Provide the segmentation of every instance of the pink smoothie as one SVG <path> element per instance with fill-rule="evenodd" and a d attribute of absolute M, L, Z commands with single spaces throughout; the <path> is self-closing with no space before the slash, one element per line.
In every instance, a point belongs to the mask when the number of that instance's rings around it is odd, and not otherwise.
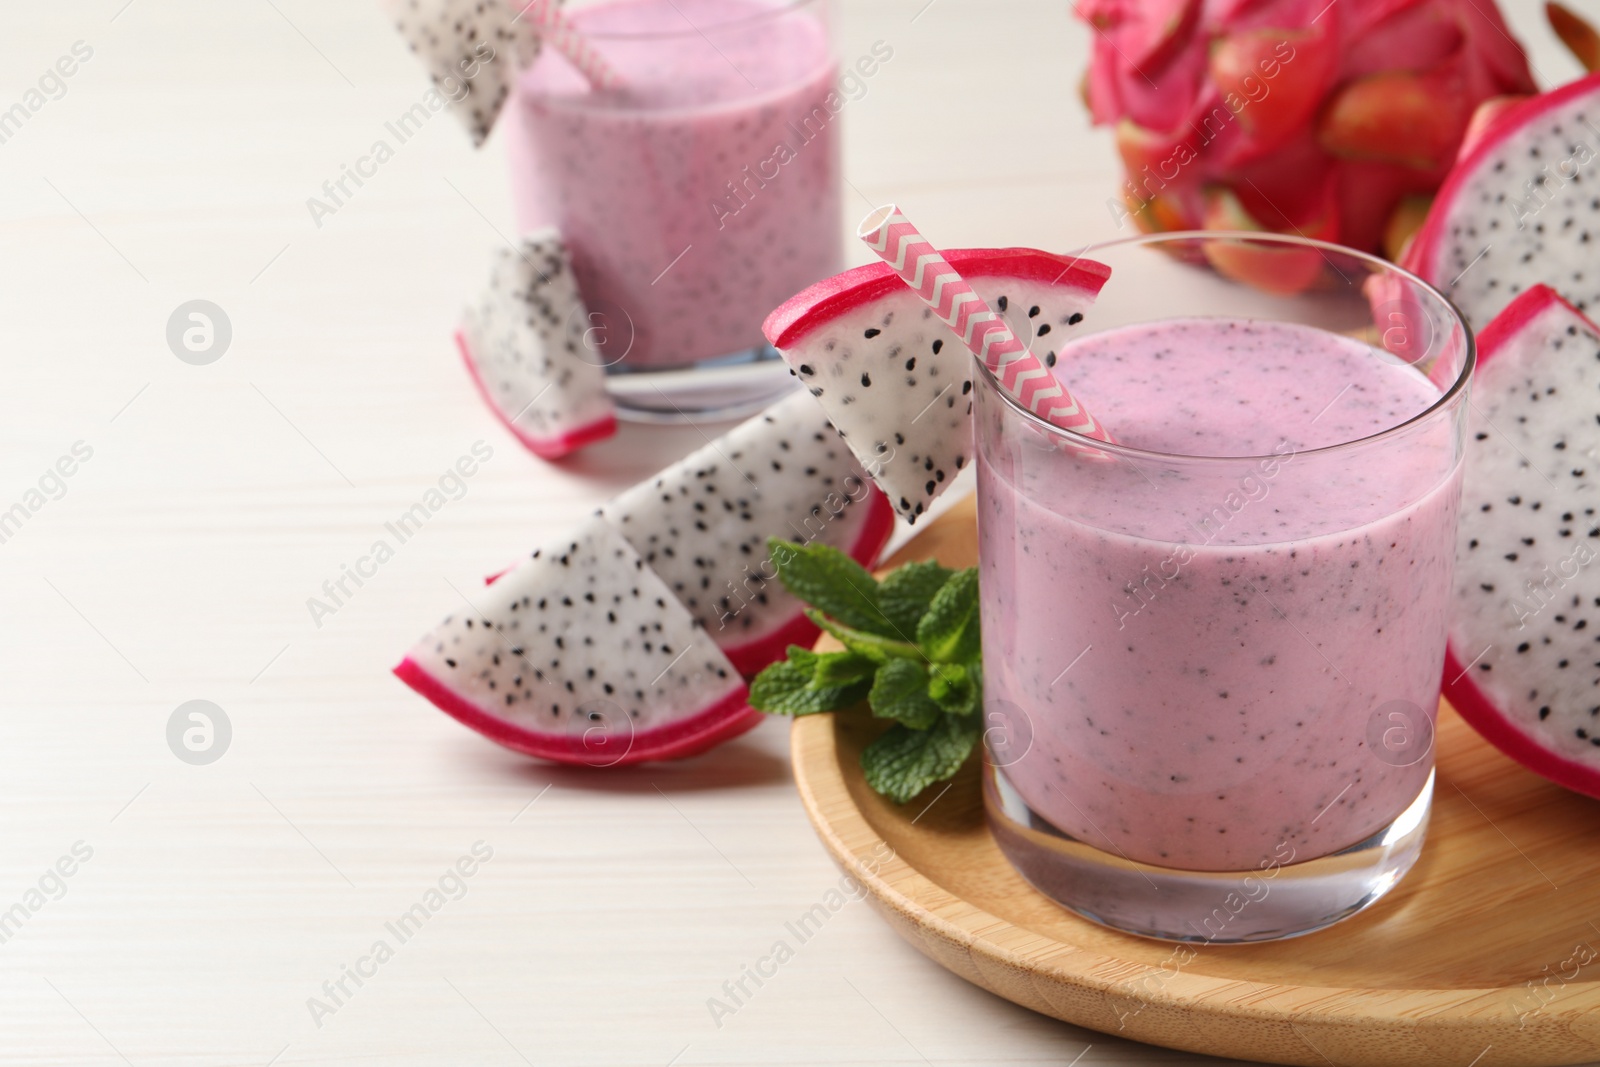
<path fill-rule="evenodd" d="M 986 711 L 1032 745 L 1002 772 L 1034 811 L 1079 840 L 1142 862 L 1190 870 L 1242 870 L 1318 857 L 1357 842 L 1395 818 L 1423 789 L 1433 758 L 1377 752 L 1372 743 L 1399 707 L 1430 720 L 1438 700 L 1460 478 L 1447 419 L 1400 432 L 1406 444 L 1372 442 L 1329 454 L 1311 450 L 1367 438 L 1426 410 L 1440 394 L 1422 375 L 1342 336 L 1298 325 L 1223 319 L 1181 319 L 1094 334 L 1060 351 L 1056 371 L 1127 446 L 1173 455 L 1242 458 L 1199 464 L 1181 461 L 1072 462 L 1020 434 L 996 445 L 980 412 L 979 478 Z"/>
<path fill-rule="evenodd" d="M 603 316 L 604 360 L 630 368 L 683 365 L 732 354 L 764 343 L 759 328 L 766 313 L 793 293 L 836 271 L 840 264 L 838 114 L 847 98 L 834 90 L 838 71 L 814 3 L 797 6 L 761 0 L 613 0 L 572 10 L 573 20 L 628 84 L 621 92 L 593 92 L 565 60 L 548 48 L 521 78 L 509 116 L 513 187 L 522 228 L 559 225 L 572 251 L 577 279 L 590 310 Z"/>

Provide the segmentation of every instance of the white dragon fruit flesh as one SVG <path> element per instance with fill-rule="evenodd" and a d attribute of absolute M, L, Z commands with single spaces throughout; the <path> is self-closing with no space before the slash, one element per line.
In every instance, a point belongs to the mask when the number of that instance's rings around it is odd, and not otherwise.
<path fill-rule="evenodd" d="M 1495 745 L 1537 773 L 1588 796 L 1600 797 L 1600 498 L 1600 328 L 1546 287 L 1534 284 L 1479 333 L 1480 361 L 1474 376 L 1474 404 L 1469 419 L 1445 693 L 1464 718 Z"/>
<path fill-rule="evenodd" d="M 1457 163 L 1401 262 L 1446 293 L 1475 328 L 1482 328 L 1520 294 L 1539 282 L 1551 286 L 1582 311 L 1600 307 L 1600 73 L 1500 110 Z"/>
<path fill-rule="evenodd" d="M 971 458 L 971 393 L 978 368 L 959 339 L 884 262 L 874 262 L 817 283 L 783 303 L 764 323 L 764 333 L 815 398 L 901 516 L 914 523 Z M 1026 248 L 948 250 L 945 258 L 1006 321 L 1032 352 L 1053 367 L 1056 350 L 1073 332 L 1110 273 L 1099 263 Z"/>
<path fill-rule="evenodd" d="M 526 237 L 516 249 L 498 248 L 494 255 L 489 286 L 477 305 L 467 310 L 456 338 L 469 371 L 482 396 L 512 433 L 533 453 L 551 460 L 615 433 L 616 421 L 600 361 L 584 342 L 590 320 L 577 285 L 565 245 L 553 228 Z"/>
<path fill-rule="evenodd" d="M 803 605 L 779 583 L 765 544 L 768 537 L 830 544 L 870 568 L 893 530 L 893 509 L 867 478 L 815 399 L 799 391 L 614 499 L 602 511 L 667 584 L 742 673 L 750 675 L 783 656 L 788 644 L 810 645 L 819 631 L 803 614 Z"/>
<path fill-rule="evenodd" d="M 515 0 L 385 0 L 385 7 L 405 40 L 424 64 L 437 89 L 469 131 L 475 146 L 483 145 L 505 103 L 519 70 L 531 64 L 538 53 L 540 43 L 531 19 L 518 17 L 523 5 Z"/>
<path fill-rule="evenodd" d="M 751 728 L 762 716 L 746 705 L 747 688 L 732 664 L 665 585 L 614 528 L 596 514 L 568 537 L 542 549 L 479 594 L 470 609 L 450 616 L 418 642 L 394 671 L 403 681 L 459 721 L 508 748 L 554 761 L 607 766 L 690 756 Z"/>

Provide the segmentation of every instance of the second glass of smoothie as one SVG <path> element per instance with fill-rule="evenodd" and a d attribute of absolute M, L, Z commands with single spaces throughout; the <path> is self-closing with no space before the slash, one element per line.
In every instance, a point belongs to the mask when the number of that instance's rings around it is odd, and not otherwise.
<path fill-rule="evenodd" d="M 1175 236 L 1119 242 L 1087 252 L 1114 272 L 1086 324 L 1097 329 L 1059 351 L 1054 370 L 1119 441 L 1093 451 L 1016 407 L 985 375 L 976 404 L 989 819 L 1003 851 L 1033 884 L 1083 915 L 1130 933 L 1206 944 L 1260 940 L 1310 932 L 1366 907 L 1394 885 L 1415 860 L 1426 830 L 1459 489 L 1462 421 L 1472 360 L 1470 334 L 1438 293 L 1379 260 L 1288 239 L 1251 241 Z M 1297 279 L 1293 295 L 1273 295 L 1196 269 L 1189 261 L 1275 263 Z"/>
<path fill-rule="evenodd" d="M 759 331 L 764 315 L 789 295 L 840 269 L 839 115 L 863 77 L 853 68 L 844 84 L 830 45 L 824 0 L 602 0 L 567 8 L 575 25 L 626 83 L 624 89 L 596 91 L 554 49 L 546 49 L 520 79 L 508 112 L 508 140 L 518 221 L 524 231 L 555 224 L 564 235 L 591 318 L 590 351 L 610 372 L 610 389 L 623 412 L 640 417 L 728 415 L 762 406 L 791 383 Z"/>

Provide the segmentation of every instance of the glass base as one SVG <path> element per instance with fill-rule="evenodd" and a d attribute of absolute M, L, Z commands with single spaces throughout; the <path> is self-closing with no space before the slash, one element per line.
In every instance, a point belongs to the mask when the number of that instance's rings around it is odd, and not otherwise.
<path fill-rule="evenodd" d="M 1041 892 L 1084 918 L 1123 932 L 1166 941 L 1223 944 L 1283 939 L 1316 931 L 1363 910 L 1387 893 L 1415 863 L 1425 839 L 1434 781 L 1432 772 L 1416 798 L 1391 822 L 1357 844 L 1318 859 L 1245 871 L 1191 872 L 1139 863 L 1108 853 L 1063 833 L 1029 808 L 998 767 L 986 760 L 983 773 L 985 803 L 990 827 L 1002 852 L 1023 877 Z"/>
<path fill-rule="evenodd" d="M 661 368 L 630 368 L 623 362 L 608 368 L 607 389 L 617 409 L 618 417 L 629 421 L 660 424 L 743 418 L 754 414 L 797 388 L 797 382 L 777 351 L 767 344 L 732 355 L 685 366 Z"/>

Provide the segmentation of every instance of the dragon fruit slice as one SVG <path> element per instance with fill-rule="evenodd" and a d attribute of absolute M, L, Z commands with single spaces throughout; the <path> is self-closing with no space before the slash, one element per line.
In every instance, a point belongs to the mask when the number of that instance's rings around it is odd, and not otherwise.
<path fill-rule="evenodd" d="M 479 147 L 485 142 L 507 98 L 518 71 L 534 62 L 540 43 L 531 20 L 518 17 L 524 4 L 515 0 L 386 0 L 385 7 L 414 53 L 421 59 L 434 83 Z"/>
<path fill-rule="evenodd" d="M 1541 284 L 1524 292 L 1479 334 L 1480 360 L 1474 379 L 1474 407 L 1469 426 L 1445 692 L 1460 714 L 1491 742 L 1537 773 L 1587 795 L 1600 797 L 1600 584 L 1594 564 L 1600 559 L 1600 328 Z"/>
<path fill-rule="evenodd" d="M 604 766 L 691 756 L 750 728 L 763 717 L 746 705 L 747 690 L 737 671 L 661 580 L 618 533 L 597 514 L 568 537 L 540 551 L 479 594 L 473 610 L 448 617 L 415 645 L 395 671 L 402 680 L 460 722 L 510 749 L 555 761 Z"/>
<path fill-rule="evenodd" d="M 1581 310 L 1600 303 L 1600 183 L 1593 170 L 1600 157 L 1600 73 L 1511 106 L 1488 127 L 1454 169 L 1407 252 L 1404 264 L 1449 295 L 1476 329 L 1484 326 L 1519 294 L 1540 282 L 1554 287 Z"/>
<path fill-rule="evenodd" d="M 959 338 L 881 261 L 824 280 L 789 299 L 766 319 L 764 333 L 823 407 L 866 470 L 904 518 L 913 523 L 954 478 L 971 455 L 972 357 Z M 947 250 L 946 259 L 1048 365 L 1109 277 L 1109 269 L 1096 262 L 1024 248 Z"/>
<path fill-rule="evenodd" d="M 604 382 L 604 371 L 585 346 L 585 333 L 590 321 L 578 289 L 564 242 L 552 228 L 526 237 L 518 249 L 500 248 L 495 253 L 488 290 L 476 307 L 467 311 L 456 339 L 469 371 L 482 396 L 512 433 L 535 454 L 550 460 L 615 433 L 616 419 Z"/>
<path fill-rule="evenodd" d="M 803 614 L 804 605 L 782 586 L 765 548 L 767 536 L 830 544 L 870 567 L 893 531 L 893 511 L 886 499 L 868 480 L 814 398 L 799 391 L 618 497 L 602 511 L 663 579 L 743 675 L 751 675 L 783 656 L 788 644 L 811 645 L 819 631 Z"/>

